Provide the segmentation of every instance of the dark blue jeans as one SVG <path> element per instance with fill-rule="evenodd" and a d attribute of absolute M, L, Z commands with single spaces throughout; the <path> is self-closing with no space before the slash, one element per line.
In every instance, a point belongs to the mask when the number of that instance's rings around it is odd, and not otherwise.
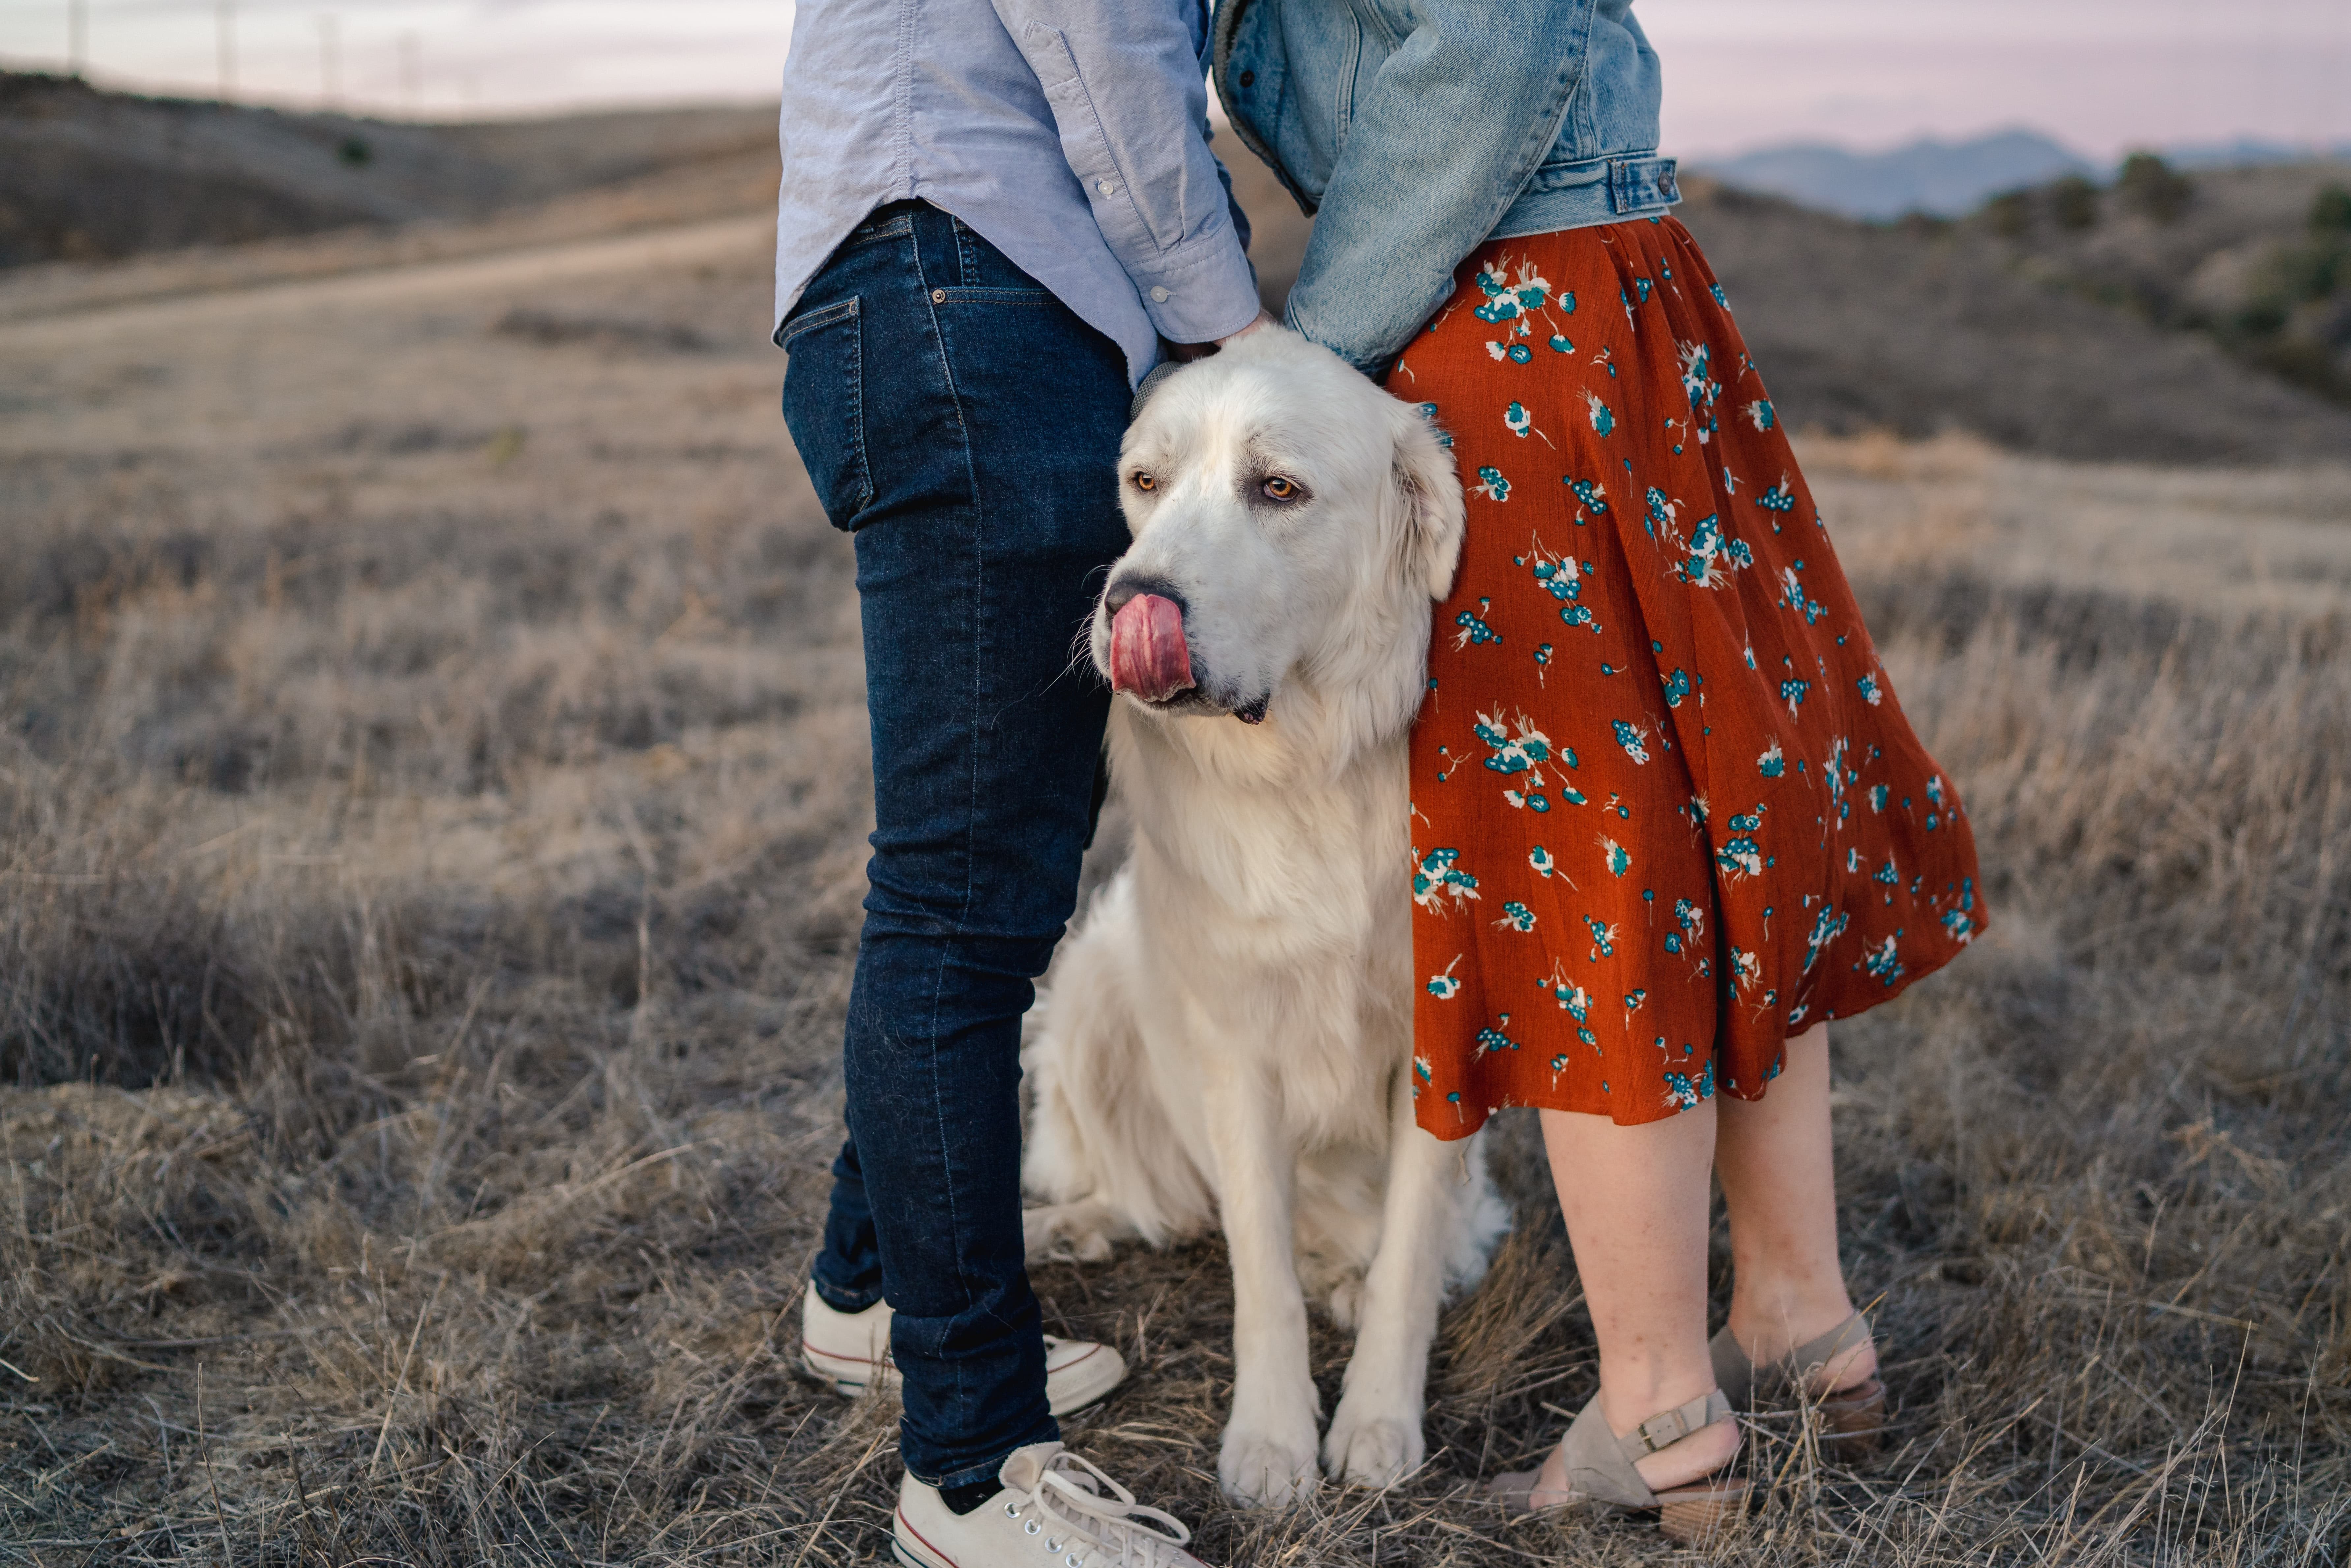
<path fill-rule="evenodd" d="M 1126 546 L 1114 468 L 1130 392 L 1121 352 L 958 220 L 920 203 L 881 208 L 830 258 L 778 335 L 791 355 L 783 392 L 786 420 L 832 522 L 855 531 L 878 820 L 845 1042 L 848 1131 L 813 1286 L 833 1306 L 856 1311 L 885 1296 L 895 1311 L 892 1349 L 905 1383 L 901 1452 L 910 1473 L 940 1487 L 990 1479 L 1011 1449 L 1057 1436 L 1044 1392 L 1040 1312 L 1024 1270 L 1019 1184 L 1019 1022 L 1072 908 L 1092 811 L 1108 692 L 1074 648 L 1103 570 Z"/>

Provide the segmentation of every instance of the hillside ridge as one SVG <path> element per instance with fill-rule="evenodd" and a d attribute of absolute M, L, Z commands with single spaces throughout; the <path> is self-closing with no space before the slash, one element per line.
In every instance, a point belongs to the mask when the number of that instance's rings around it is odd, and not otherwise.
<path fill-rule="evenodd" d="M 622 111 L 528 120 L 439 124 L 109 92 L 75 78 L 0 71 L 0 269 L 49 261 L 111 261 L 148 253 L 433 220 L 473 220 L 536 202 L 722 158 L 774 157 L 773 110 L 722 107 Z"/>

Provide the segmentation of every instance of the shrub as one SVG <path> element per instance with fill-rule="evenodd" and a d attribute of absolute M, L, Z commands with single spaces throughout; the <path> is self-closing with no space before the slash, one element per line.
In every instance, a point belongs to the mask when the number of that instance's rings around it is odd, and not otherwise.
<path fill-rule="evenodd" d="M 2330 185 L 2321 189 L 2314 197 L 2308 220 L 2309 227 L 2319 235 L 2351 234 L 2351 190 L 2340 185 Z"/>
<path fill-rule="evenodd" d="M 2176 220 L 2194 198 L 2194 183 L 2160 157 L 2148 152 L 2133 152 L 2123 162 L 2115 188 L 2129 207 L 2162 224 Z"/>
<path fill-rule="evenodd" d="M 2078 175 L 2068 175 L 2054 182 L 2048 189 L 2052 214 L 2060 227 L 2071 230 L 2084 230 L 2095 225 L 2099 215 L 2097 189 L 2089 180 Z"/>
<path fill-rule="evenodd" d="M 2017 189 L 1991 197 L 1983 208 L 1984 216 L 1994 233 L 2003 238 L 2013 239 L 2022 237 L 2031 230 L 2034 219 L 2030 193 Z"/>

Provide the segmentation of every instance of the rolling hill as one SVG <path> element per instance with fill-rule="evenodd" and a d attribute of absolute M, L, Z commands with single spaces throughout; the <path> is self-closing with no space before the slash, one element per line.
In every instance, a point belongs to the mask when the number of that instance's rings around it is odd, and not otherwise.
<path fill-rule="evenodd" d="M 2013 450 L 2077 459 L 2252 464 L 2351 455 L 2351 413 L 2226 351 L 2219 341 L 2124 304 L 2044 264 L 1987 220 L 1866 224 L 1691 175 L 1678 213 L 1709 256 L 1781 412 L 1797 427 L 1845 434 L 1876 428 L 1917 437 L 1961 429 Z M 1261 291 L 1276 308 L 1295 278 L 1311 225 L 1270 172 L 1237 149 L 1227 147 L 1237 191 L 1251 215 Z M 2323 183 L 2324 167 L 2193 175 L 2199 190 L 2240 180 L 2279 189 Z M 2146 263 L 2156 276 L 2197 254 L 2192 244 Z M 2274 197 L 2266 208 L 2273 227 L 2292 203 Z M 2214 200 L 2216 219 L 2239 212 Z"/>
<path fill-rule="evenodd" d="M 2074 458 L 2252 464 L 2351 455 L 2351 412 L 2314 392 L 2335 392 L 2351 322 L 2351 268 L 2341 240 L 2307 230 L 2317 193 L 2351 180 L 2346 165 L 2305 164 L 2196 172 L 2099 188 L 2074 175 L 1995 200 L 1964 220 L 1866 224 L 1695 176 L 1680 214 L 1709 252 L 1782 413 L 1798 428 L 1925 435 L 1962 429 L 2019 451 Z M 714 107 L 459 125 L 396 122 L 105 93 L 65 78 L 0 74 L 0 319 L 531 246 L 758 212 L 769 201 L 778 171 L 771 106 Z M 1226 137 L 1238 190 L 1258 229 L 1253 251 L 1267 299 L 1278 306 L 1295 276 L 1311 226 L 1270 175 Z M 711 340 L 759 326 L 733 322 L 696 329 Z"/>
<path fill-rule="evenodd" d="M 99 91 L 78 78 L 0 72 L 0 268 L 51 260 L 98 261 L 196 246 L 231 245 L 347 227 L 474 218 L 574 192 L 729 160 L 774 161 L 772 108 L 698 108 L 453 125 L 405 122 Z"/>

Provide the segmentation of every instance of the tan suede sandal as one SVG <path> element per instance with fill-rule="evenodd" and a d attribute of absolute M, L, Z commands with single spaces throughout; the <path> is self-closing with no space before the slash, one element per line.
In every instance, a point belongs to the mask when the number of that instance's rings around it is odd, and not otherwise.
<path fill-rule="evenodd" d="M 1729 1398 L 1719 1389 L 1676 1408 L 1648 1417 L 1625 1437 L 1616 1437 L 1601 1411 L 1597 1395 L 1576 1416 L 1561 1444 L 1570 1497 L 1537 1511 L 1531 1500 L 1541 1470 L 1508 1473 L 1496 1477 L 1485 1489 L 1488 1498 L 1514 1512 L 1562 1511 L 1587 1508 L 1607 1512 L 1656 1513 L 1664 1534 L 1684 1543 L 1706 1541 L 1735 1520 L 1746 1508 L 1750 1486 L 1746 1478 L 1720 1475 L 1661 1493 L 1651 1491 L 1634 1462 L 1732 1415 Z"/>
<path fill-rule="evenodd" d="M 1709 1352 L 1719 1385 L 1736 1407 L 1744 1410 L 1808 1409 L 1817 1415 L 1817 1438 L 1823 1457 L 1841 1463 L 1854 1463 L 1873 1454 L 1881 1443 L 1886 1425 L 1886 1389 L 1876 1376 L 1817 1396 L 1808 1395 L 1808 1384 L 1829 1362 L 1872 1339 L 1871 1324 L 1857 1311 L 1839 1325 L 1763 1368 L 1754 1366 L 1727 1324 L 1709 1343 Z"/>

